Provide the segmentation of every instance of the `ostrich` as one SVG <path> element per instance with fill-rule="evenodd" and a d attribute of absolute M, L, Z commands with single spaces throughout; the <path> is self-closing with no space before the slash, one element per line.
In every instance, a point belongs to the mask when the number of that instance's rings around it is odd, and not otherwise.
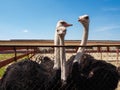
<path fill-rule="evenodd" d="M 101 60 L 97 60 L 93 57 L 87 54 L 84 54 L 85 47 L 80 47 L 77 52 L 76 56 L 72 56 L 69 60 L 74 59 L 72 67 L 72 70 L 67 79 L 67 84 L 69 85 L 65 86 L 69 89 L 67 90 L 75 90 L 73 89 L 82 90 L 115 90 L 115 89 L 117 86 L 119 78 L 118 76 L 118 72 L 115 66 L 111 64 Z M 81 43 L 81 45 L 85 46 L 87 42 L 88 37 L 89 23 L 89 16 L 87 15 L 82 15 L 84 16 L 80 16 L 78 21 L 83 25 L 84 29 L 83 37 Z"/>
<path fill-rule="evenodd" d="M 49 86 L 48 90 L 51 89 L 52 86 L 52 90 L 55 89 L 53 90 L 63 89 L 65 84 L 66 84 L 67 75 L 66 66 L 66 61 L 65 48 L 63 47 L 55 47 L 54 54 L 55 57 L 54 62 L 54 66 L 52 70 L 53 70 L 53 73 L 55 70 L 55 74 L 50 74 L 54 76 L 53 77 L 50 82 L 49 84 L 50 88 Z M 68 24 L 68 23 L 62 20 L 58 21 L 58 22 L 56 26 L 55 37 L 54 41 L 54 45 L 59 45 L 64 46 L 64 38 L 66 34 L 66 31 L 67 27 L 72 26 L 72 24 Z"/>
<path fill-rule="evenodd" d="M 41 58 L 39 58 L 40 60 L 41 61 L 37 60 L 35 61 L 39 63 L 39 61 L 41 65 L 42 63 L 46 68 L 47 66 L 47 70 L 48 68 L 50 72 L 51 71 L 60 70 L 61 72 L 61 80 L 65 81 L 66 79 L 66 61 L 65 48 L 63 47 L 55 47 L 54 52 L 54 60 L 50 60 L 50 58 L 46 56 L 44 56 Z M 57 45 L 64 46 L 64 38 L 66 34 L 66 31 L 67 27 L 72 26 L 72 24 L 69 24 L 63 20 L 59 20 L 57 23 L 55 33 L 54 41 L 54 45 Z"/>
<path fill-rule="evenodd" d="M 81 89 L 80 85 L 81 87 L 83 85 L 84 87 L 83 82 L 84 78 L 83 81 L 80 74 L 79 76 L 80 70 L 79 66 L 80 68 L 80 59 L 81 59 L 85 49 L 84 47 L 79 47 L 79 48 L 76 55 L 71 56 L 67 63 L 67 65 L 69 69 L 69 75 L 68 75 L 66 87 L 71 90 L 77 89 Z M 89 16 L 87 15 L 82 15 L 84 16 L 80 16 L 78 21 L 82 21 L 81 22 L 84 27 L 84 30 L 82 40 L 80 45 L 83 46 L 85 46 L 87 43 L 88 36 L 89 24 Z M 72 61 L 72 65 L 71 63 Z"/>
<path fill-rule="evenodd" d="M 66 69 L 66 61 L 65 48 L 63 47 L 55 47 L 54 55 L 55 55 L 54 65 L 54 69 L 58 69 L 57 70 L 61 69 L 61 79 L 63 82 L 66 81 L 67 76 L 65 75 L 67 74 Z M 59 45 L 64 46 L 64 39 L 66 32 L 66 28 L 70 26 L 72 26 L 72 24 L 68 24 L 68 23 L 62 20 L 58 21 L 56 28 L 55 35 L 54 45 Z"/>
<path fill-rule="evenodd" d="M 54 59 L 54 63 L 52 59 L 51 61 L 50 58 L 46 57 L 46 56 L 42 58 L 41 63 L 44 67 L 47 67 L 47 70 L 52 74 L 57 71 L 58 72 L 60 73 L 55 75 L 59 75 L 59 76 L 55 76 L 58 77 L 60 76 L 61 77 L 62 84 L 63 83 L 65 83 L 67 76 L 66 65 L 66 61 L 65 48 L 63 47 L 55 47 L 54 54 L 55 58 Z M 64 46 L 64 38 L 66 34 L 66 31 L 67 27 L 72 26 L 72 24 L 69 24 L 63 20 L 59 20 L 57 23 L 55 32 L 54 45 L 59 45 Z M 58 80 L 60 80 L 59 78 Z"/>
<path fill-rule="evenodd" d="M 67 76 L 66 73 L 67 75 L 66 70 L 66 61 L 65 48 L 63 47 L 55 47 L 54 52 L 54 60 L 51 60 L 49 57 L 45 56 L 41 57 L 43 58 L 37 58 L 41 60 L 39 61 L 40 60 L 35 61 L 39 63 L 40 61 L 40 64 L 45 65 L 43 66 L 47 67 L 47 69 L 52 75 L 53 73 L 53 72 L 57 70 L 62 72 L 60 73 L 62 74 L 58 74 L 61 76 L 61 80 L 64 82 L 66 79 Z M 59 20 L 57 23 L 55 33 L 54 41 L 54 45 L 59 45 L 64 46 L 64 38 L 66 34 L 66 31 L 67 27 L 72 26 L 72 24 L 69 24 L 63 20 Z"/>

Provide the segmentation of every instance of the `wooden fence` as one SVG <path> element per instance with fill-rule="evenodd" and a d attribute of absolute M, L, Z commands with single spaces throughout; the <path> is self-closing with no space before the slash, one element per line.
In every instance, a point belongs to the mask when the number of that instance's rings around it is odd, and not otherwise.
<path fill-rule="evenodd" d="M 0 46 L 0 54 L 3 54 L 1 55 L 6 54 L 13 54 L 13 57 L 9 58 L 5 60 L 0 60 L 0 68 L 14 61 L 18 61 L 17 60 L 26 56 L 29 58 L 31 58 L 35 53 L 36 47 L 25 47 L 21 46 L 23 47 L 19 46 Z M 18 53 L 19 55 L 17 55 Z M 19 53 L 20 53 L 21 54 L 19 54 Z M 31 55 L 30 56 L 30 54 L 31 54 Z"/>
<path fill-rule="evenodd" d="M 31 58 L 37 53 L 53 53 L 54 51 L 54 47 L 65 47 L 67 53 L 76 53 L 79 47 L 84 47 L 86 48 L 85 52 L 88 53 L 102 53 L 100 54 L 105 53 L 116 53 L 116 61 L 119 61 L 119 55 L 120 49 L 120 45 L 100 45 L 84 46 L 77 46 L 73 45 L 63 46 L 56 46 L 50 45 L 52 46 L 46 45 L 48 46 L 44 45 L 40 46 L 41 45 L 33 46 L 15 46 L 17 45 L 13 46 L 15 45 L 11 46 L 7 45 L 5 46 L 0 46 L 0 54 L 3 55 L 1 54 L 6 54 L 10 53 L 14 54 L 14 56 L 8 59 L 4 60 L 0 60 L 0 68 L 14 61 L 18 61 L 17 60 L 26 56 L 29 58 Z M 16 54 L 21 53 L 23 54 L 18 55 Z"/>

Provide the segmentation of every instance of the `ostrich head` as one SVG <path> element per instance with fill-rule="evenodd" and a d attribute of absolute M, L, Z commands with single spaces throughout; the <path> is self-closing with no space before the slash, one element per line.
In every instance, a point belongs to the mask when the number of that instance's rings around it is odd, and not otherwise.
<path fill-rule="evenodd" d="M 87 28 L 89 25 L 90 19 L 89 21 L 89 16 L 87 15 L 83 15 L 84 16 L 80 16 L 78 19 L 78 20 L 83 26 Z"/>
<path fill-rule="evenodd" d="M 64 37 L 66 33 L 66 28 L 70 26 L 72 26 L 72 24 L 68 24 L 68 23 L 62 20 L 58 21 L 56 28 L 58 37 L 59 36 L 63 36 Z"/>

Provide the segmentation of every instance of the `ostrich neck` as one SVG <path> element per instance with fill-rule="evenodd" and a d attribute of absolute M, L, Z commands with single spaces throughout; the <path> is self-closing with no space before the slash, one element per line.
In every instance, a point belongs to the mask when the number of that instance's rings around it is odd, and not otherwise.
<path fill-rule="evenodd" d="M 66 75 L 66 61 L 65 48 L 64 47 L 60 47 L 60 55 L 61 69 L 61 80 L 66 81 L 67 76 Z M 59 37 L 60 41 L 60 45 L 63 46 L 64 46 L 64 36 L 61 36 Z"/>
<path fill-rule="evenodd" d="M 54 63 L 54 67 L 53 68 L 57 70 L 60 69 L 60 51 L 59 47 L 55 47 L 54 50 L 54 58 L 55 56 Z M 57 34 L 57 30 L 56 29 L 54 40 L 54 45 L 59 45 L 60 43 L 59 38 Z"/>
<path fill-rule="evenodd" d="M 82 39 L 81 44 L 82 46 L 86 46 L 88 38 L 88 32 L 89 34 L 88 27 L 84 27 L 84 29 Z"/>
<path fill-rule="evenodd" d="M 59 38 L 57 34 L 57 32 L 55 32 L 54 43 L 54 45 L 59 45 Z"/>
<path fill-rule="evenodd" d="M 87 25 L 88 26 L 84 26 L 83 34 L 81 44 L 79 45 L 83 46 L 86 46 L 87 44 L 88 36 L 89 30 L 89 26 Z M 77 52 L 79 52 L 84 53 L 85 47 L 80 47 Z"/>
<path fill-rule="evenodd" d="M 86 28 L 84 25 L 84 29 L 81 43 L 80 45 L 82 46 L 86 46 L 88 38 L 89 28 L 89 24 Z M 74 64 L 76 62 L 80 63 L 81 59 L 85 49 L 85 47 L 80 47 L 78 50 L 74 60 Z"/>
<path fill-rule="evenodd" d="M 59 37 L 60 43 L 60 45 L 64 45 L 64 36 L 60 35 Z"/>

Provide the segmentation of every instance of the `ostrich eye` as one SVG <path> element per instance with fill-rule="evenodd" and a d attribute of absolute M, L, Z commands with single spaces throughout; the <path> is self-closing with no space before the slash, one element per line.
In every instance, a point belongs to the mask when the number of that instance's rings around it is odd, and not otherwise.
<path fill-rule="evenodd" d="M 87 17 L 86 15 L 85 19 L 89 19 L 88 15 Z"/>
<path fill-rule="evenodd" d="M 66 22 L 61 22 L 62 25 L 66 24 Z"/>
<path fill-rule="evenodd" d="M 59 32 L 59 30 L 56 31 Z"/>

